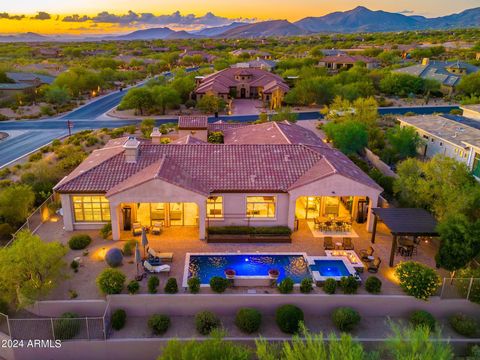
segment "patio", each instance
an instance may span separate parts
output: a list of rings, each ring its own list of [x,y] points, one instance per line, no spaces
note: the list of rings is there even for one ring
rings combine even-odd
[[[325,254],[323,238],[315,237],[305,220],[300,220],[298,230],[292,234],[292,244],[224,244],[220,243],[210,244],[198,239],[198,227],[166,227],[161,235],[148,234],[149,245],[157,251],[164,252],[172,252],[174,255],[170,274],[157,275],[160,280],[159,292],[163,292],[163,288],[168,277],[175,277],[180,287],[184,271],[186,253],[210,253],[227,252],[232,253],[239,252],[246,253],[265,252],[304,252],[311,256],[320,256]],[[87,256],[82,256],[83,251],[69,251],[65,258],[68,265],[76,257],[81,257],[81,265],[78,273],[74,273],[70,268],[67,272],[68,278],[64,281],[49,295],[47,299],[70,299],[70,290],[78,293],[78,299],[94,299],[101,298],[95,283],[95,277],[107,266],[103,259],[105,252],[112,247],[122,248],[125,241],[134,238],[130,231],[122,233],[122,241],[104,240],[100,238],[98,231],[84,231],[68,232],[64,230],[61,221],[44,223],[36,233],[45,241],[57,240],[66,245],[73,233],[86,233],[90,235],[93,241],[88,248],[89,252]],[[388,261],[390,254],[392,242],[392,237],[384,223],[378,222],[377,227],[375,244],[371,244],[371,234],[366,231],[364,224],[352,224],[358,237],[352,239],[357,255],[361,249],[365,249],[372,245],[375,251],[374,255],[380,257],[382,261],[379,271],[376,275],[383,281],[382,293],[391,295],[403,293],[396,283],[393,274],[393,268],[389,267]],[[430,241],[421,243],[418,249],[418,253],[411,258],[396,256],[395,264],[405,260],[415,260],[435,268],[434,256],[436,252],[436,244]],[[123,265],[119,269],[127,275],[127,282],[134,278],[136,273],[136,267],[133,256],[124,257]],[[141,284],[140,293],[147,293],[146,280],[142,280]],[[237,288],[227,290],[233,292],[246,293],[249,288]],[[257,292],[277,292],[270,288],[257,288]],[[360,276],[364,282],[370,274],[365,270]],[[363,286],[359,288],[359,293],[366,293]],[[315,289],[316,292],[323,293],[322,289]],[[141,242],[141,235],[135,238]],[[202,292],[208,292],[210,289],[202,289]],[[447,273],[440,273],[442,277]],[[144,249],[140,246],[142,254]]]

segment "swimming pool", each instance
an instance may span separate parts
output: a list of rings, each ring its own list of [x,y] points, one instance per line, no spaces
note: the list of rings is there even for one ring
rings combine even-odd
[[[316,282],[324,282],[328,278],[332,278],[338,281],[345,276],[354,276],[358,278],[358,274],[354,267],[350,263],[346,257],[338,256],[309,256],[308,259],[310,269],[313,277]]]
[[[269,269],[277,269],[279,273],[278,283],[285,278],[290,277],[296,283],[300,283],[303,278],[311,276],[306,255],[302,253],[283,253],[265,254],[261,253],[251,254],[224,254],[220,253],[210,254],[193,254],[187,253],[186,258],[184,280],[184,287],[189,277],[198,277],[202,285],[209,284],[210,279],[215,276],[225,277],[224,271],[228,269],[234,269],[237,277],[243,277],[268,276]]]

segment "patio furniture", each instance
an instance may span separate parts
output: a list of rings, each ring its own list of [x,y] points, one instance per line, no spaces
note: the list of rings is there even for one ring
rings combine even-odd
[[[147,261],[145,260],[143,264],[146,271],[150,272],[151,273],[164,273],[162,272],[169,273],[170,271],[170,265],[160,265],[156,266],[152,265]]]
[[[333,241],[332,237],[325,237],[324,240],[324,250],[333,250],[334,248]]]
[[[149,253],[152,257],[157,258],[161,261],[164,262],[172,262],[173,260],[173,253],[171,252],[156,252],[153,248],[149,247],[148,250],[148,255]]]
[[[155,221],[152,223],[151,232],[153,234],[158,235],[162,232],[164,224],[164,222],[162,221]]]
[[[377,273],[379,269],[381,263],[381,259],[378,257],[377,257],[369,264],[368,268],[368,272],[373,273]]]
[[[414,247],[412,246],[407,246],[403,245],[399,247],[399,252],[401,256],[406,257],[410,257],[413,255],[413,251]]]
[[[369,261],[369,257],[373,255],[374,251],[373,246],[372,248],[370,245],[368,249],[361,249],[360,252],[360,256],[363,261]]]
[[[336,242],[335,245],[335,249],[338,250],[344,250],[343,245],[343,243],[341,242]]]
[[[344,237],[342,243],[343,241],[343,249],[346,250],[354,250],[354,246],[350,237]]]
[[[134,222],[132,225],[132,232],[133,236],[138,236],[142,234],[142,225],[138,222]]]

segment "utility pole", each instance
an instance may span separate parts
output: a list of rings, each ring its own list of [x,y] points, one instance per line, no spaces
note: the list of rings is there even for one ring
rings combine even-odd
[[[73,123],[69,120],[67,120],[67,126],[69,134],[69,138],[71,135],[71,130],[73,127]]]

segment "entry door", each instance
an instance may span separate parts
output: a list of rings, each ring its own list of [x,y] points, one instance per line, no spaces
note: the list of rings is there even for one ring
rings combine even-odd
[[[240,95],[241,98],[245,98],[246,96],[246,90],[245,88],[241,88]]]

